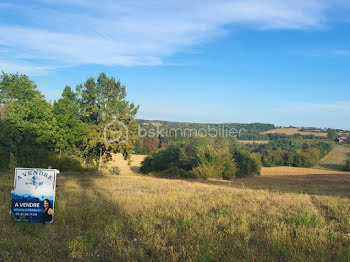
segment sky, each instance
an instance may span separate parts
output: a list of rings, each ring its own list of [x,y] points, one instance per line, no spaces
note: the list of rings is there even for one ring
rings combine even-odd
[[[114,77],[127,87],[128,100],[141,106],[137,118],[206,123],[244,123],[261,122],[287,126],[305,126],[338,128],[350,130],[350,0],[212,0],[172,1],[166,0],[112,1],[66,0],[6,1],[0,0],[0,70],[9,73],[27,74],[37,85],[39,89],[50,102],[59,99],[65,85],[75,86],[91,77],[97,77],[102,71]]]

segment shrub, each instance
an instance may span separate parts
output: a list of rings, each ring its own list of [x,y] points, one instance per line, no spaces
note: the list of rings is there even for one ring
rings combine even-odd
[[[153,155],[152,161],[151,163],[152,171],[160,171],[165,170],[169,168],[173,165],[178,165],[180,152],[179,146],[174,144],[162,149],[161,149],[154,154]]]
[[[162,177],[167,177],[174,178],[179,177],[188,178],[189,176],[185,170],[175,166],[172,166],[167,169],[159,172],[158,175]]]
[[[328,144],[322,142],[309,144],[310,143],[302,143],[299,141],[295,141],[289,139],[285,141],[280,141],[282,140],[272,142],[272,145],[268,145],[262,153],[262,162],[264,165],[269,167],[274,166],[284,166],[307,167],[311,167],[317,164],[318,160],[329,152],[331,148]],[[290,141],[289,145],[287,141]],[[288,146],[291,148],[288,150]]]
[[[8,149],[9,148],[0,145],[0,169],[7,169],[9,164],[9,159],[10,153]]]
[[[217,166],[210,164],[202,164],[197,167],[193,169],[193,174],[198,178],[202,178],[206,179],[212,177],[212,178],[216,177],[220,177],[221,173],[220,170]]]
[[[261,163],[257,157],[253,155],[248,152],[241,150],[236,150],[234,153],[234,157],[238,167],[236,177],[244,177],[256,174],[259,175],[260,173],[261,167]]]
[[[140,171],[145,174],[146,174],[152,171],[152,155],[150,155],[146,157],[141,163]]]
[[[193,178],[218,178],[229,179],[234,178],[237,174],[241,177],[260,173],[261,166],[261,162],[258,157],[254,156],[248,152],[244,152],[237,148],[236,144],[230,145],[226,140],[211,140],[203,138],[195,138],[190,140],[176,142],[166,147],[161,149],[145,158],[141,165],[140,172],[147,173],[155,171],[161,176],[174,177],[179,176]]]
[[[223,167],[222,178],[225,179],[231,179],[235,177],[237,172],[237,167],[235,162],[231,160],[232,161],[227,161],[227,160],[223,162]]]
[[[65,156],[58,156],[54,155],[55,156],[52,156],[50,162],[49,160],[49,165],[60,170],[61,171],[77,171],[79,172],[83,170],[83,168],[79,159],[73,158],[74,157],[63,155]]]
[[[350,171],[350,160],[349,158],[346,162],[346,164],[344,168],[345,171]]]

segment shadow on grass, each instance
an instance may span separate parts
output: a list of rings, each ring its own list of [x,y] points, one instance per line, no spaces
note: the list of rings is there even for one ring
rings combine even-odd
[[[238,188],[261,189],[275,192],[292,193],[302,193],[343,197],[350,198],[350,174],[334,174],[328,175],[311,174],[307,175],[282,176],[261,176],[242,178],[234,179],[230,182],[217,180],[213,181],[209,180],[199,182],[210,184],[226,186]]]
[[[138,261],[151,260],[157,257],[157,251],[152,246],[152,241],[137,241],[142,238],[139,230],[140,226],[128,214],[123,207],[103,192],[103,188],[95,184],[96,179],[109,178],[98,175],[87,175],[76,173],[65,173],[57,179],[57,185],[55,205],[55,215],[53,224],[21,223],[11,221],[9,216],[0,215],[0,261],[43,261],[49,257],[57,261]],[[10,203],[10,195],[5,201]]]
[[[139,174],[143,174],[140,172],[140,168],[137,166],[130,166],[130,169],[134,172]]]
[[[268,190],[273,192],[292,193],[315,194],[320,195],[345,197],[350,199],[350,173],[337,173],[336,170],[334,174],[319,174],[297,175],[284,175],[262,176],[254,176],[242,178],[236,178],[231,180],[211,179],[192,179],[177,177],[168,178],[163,176],[158,176],[154,172],[151,176],[161,179],[172,179],[196,183],[210,184],[212,185],[238,188],[242,189],[243,188],[259,190]]]
[[[26,223],[22,225],[5,220],[0,229],[0,261],[25,260],[42,261],[49,257],[57,261],[175,261],[232,261],[232,257],[238,261],[251,261],[253,254],[256,261],[287,261],[296,252],[303,258],[305,252],[282,238],[273,242],[267,237],[269,232],[261,226],[262,233],[252,230],[230,233],[216,219],[192,212],[190,220],[185,220],[182,214],[165,212],[150,213],[145,210],[140,210],[132,213],[126,208],[134,203],[125,199],[121,201],[111,195],[113,191],[105,193],[108,184],[98,181],[110,178],[96,175],[88,175],[78,174],[59,176],[57,183],[55,214],[55,223],[48,225]],[[197,182],[236,187],[244,186],[253,188],[260,179],[267,185],[274,181],[269,181],[262,177],[252,177],[230,181],[218,181],[184,180],[188,182]],[[341,250],[335,254],[334,261],[341,261]],[[305,253],[307,258],[312,259],[311,255],[307,247]],[[205,227],[195,227],[196,223],[202,223]],[[164,204],[160,203],[157,207],[161,209]],[[224,211],[221,216],[229,216]],[[327,249],[324,254],[327,261]],[[336,246],[342,248],[341,244]],[[160,201],[162,196],[158,196]]]
[[[195,239],[190,235],[186,235],[187,224],[181,220],[177,220],[176,213],[169,215],[150,214],[141,210],[134,214],[126,210],[128,203],[120,202],[104,191],[104,186],[100,186],[93,177],[75,177],[74,181],[83,191],[77,190],[70,193],[69,201],[70,207],[66,208],[61,207],[62,212],[57,215],[54,227],[61,232],[60,238],[66,245],[66,252],[61,259],[65,256],[72,260],[81,261],[89,260],[102,261],[185,261],[196,259],[204,261],[213,261],[213,254],[208,253],[208,247],[200,245],[201,239]],[[61,181],[61,188],[65,189],[70,187],[72,182],[67,179]],[[165,226],[170,224],[176,228],[176,233],[170,230],[169,235],[164,232]],[[241,249],[242,257],[249,258],[251,254]],[[97,177],[103,179],[109,177]],[[61,229],[66,229],[64,233]]]
[[[336,164],[329,164],[323,163],[318,165],[322,168],[333,170],[342,171],[343,171],[345,166],[346,165]],[[350,155],[350,153],[347,154]]]

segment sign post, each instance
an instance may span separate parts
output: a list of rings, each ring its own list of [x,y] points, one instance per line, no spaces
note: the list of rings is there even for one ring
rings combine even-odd
[[[47,209],[51,208],[53,213],[54,208],[56,184],[56,175],[59,174],[59,170],[55,169],[18,168],[17,168],[15,169],[14,190],[11,191],[12,197],[12,202],[11,213],[13,220],[17,221],[34,222],[53,222],[53,216],[48,216],[44,214]],[[52,221],[47,221],[48,217]]]

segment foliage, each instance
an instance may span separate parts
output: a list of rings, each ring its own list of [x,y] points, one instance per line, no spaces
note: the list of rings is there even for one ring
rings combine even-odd
[[[100,171],[103,163],[111,160],[111,153],[121,152],[126,159],[133,151],[134,144],[137,139],[137,128],[134,118],[139,107],[131,103],[126,100],[126,88],[120,82],[115,80],[113,77],[109,78],[102,72],[95,82],[94,78],[90,78],[85,82],[77,86],[78,100],[82,121],[87,124],[90,130],[90,135],[84,153],[88,156],[97,161]],[[119,132],[118,141],[114,141],[114,136],[108,136],[108,134],[113,134],[113,132]]]
[[[219,178],[230,179],[236,177],[242,177],[260,173],[261,163],[256,157],[238,146],[234,142],[224,139],[193,138],[187,140],[175,142],[166,147],[161,149],[145,158],[141,166],[142,173],[157,172],[161,172],[162,175],[167,174],[174,177],[177,174],[173,171],[178,171],[177,176],[187,177],[210,178]]]
[[[0,78],[0,102],[3,112],[0,122],[0,146],[5,162],[10,160],[14,157],[19,165],[25,166],[29,163],[34,164],[41,162],[48,157],[49,153],[54,151],[58,128],[57,123],[52,111],[52,106],[47,102],[42,94],[36,89],[36,85],[26,76],[17,74],[11,75],[3,73]],[[6,168],[3,164],[1,168]]]
[[[58,127],[57,138],[56,146],[55,147],[57,152],[64,152],[68,153],[79,152],[79,149],[83,148],[88,136],[89,132],[88,125],[81,120],[79,107],[77,95],[69,86],[66,86],[62,94],[62,98],[54,102],[53,110],[55,118],[56,118]]]
[[[260,174],[260,170],[262,165],[260,161],[255,155],[251,154],[246,151],[242,150],[236,150],[233,155],[235,160],[239,167],[236,176],[239,177],[244,177],[251,174]]]
[[[346,162],[344,169],[346,171],[350,171],[350,160],[349,158]]]
[[[221,124],[204,124],[194,123],[174,122],[155,120],[154,121],[137,119],[137,123],[141,126],[139,130],[141,134],[148,134],[136,142],[135,151],[136,154],[148,154],[156,152],[159,148],[168,146],[171,143],[175,141],[181,141],[185,139],[196,137],[200,133],[199,130],[207,130],[211,135],[217,134],[217,138],[229,137],[244,140],[268,140],[268,135],[259,133],[270,130],[275,128],[275,126],[271,124],[256,123],[248,124],[231,123]],[[232,134],[228,135],[231,129]],[[158,135],[157,130],[160,134]]]
[[[259,152],[263,165],[268,167],[275,166],[284,166],[307,167],[311,167],[317,164],[318,160],[319,160],[328,153],[330,152],[331,148],[330,144],[325,142],[312,139],[305,139],[301,137],[293,138],[287,137],[285,138],[279,138],[275,140],[270,141],[270,143],[266,145],[262,145],[258,147],[254,148],[255,152]]]
[[[111,160],[111,153],[121,152],[126,159],[133,152],[133,148],[136,141],[136,124],[134,117],[139,107],[126,101],[126,88],[113,78],[109,78],[102,72],[96,81],[92,78],[88,79],[85,83],[78,85],[75,93],[70,87],[66,86],[60,99],[52,104],[46,101],[44,97],[38,90],[34,82],[24,75],[2,73],[0,80],[0,168],[8,168],[9,161],[16,159],[18,166],[45,167],[49,166],[58,167],[63,170],[67,168],[81,170],[81,162],[90,163],[98,163],[99,169],[104,162]],[[109,134],[125,129],[118,141],[115,142],[104,138],[107,125]],[[120,122],[116,124],[112,123],[116,118]],[[125,144],[119,141],[125,139]]]
[[[334,129],[328,129],[327,133],[327,137],[332,141],[335,141],[338,136],[338,134],[336,130]]]

